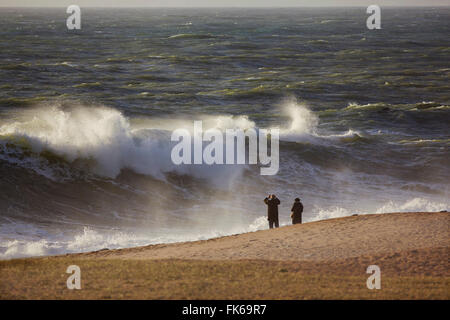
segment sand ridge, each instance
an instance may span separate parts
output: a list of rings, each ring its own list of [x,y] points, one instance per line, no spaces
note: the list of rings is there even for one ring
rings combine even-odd
[[[381,255],[391,255],[395,253],[434,248],[448,248],[450,243],[449,231],[450,213],[446,212],[413,212],[411,213],[368,214],[325,220],[280,228],[199,241],[169,244],[150,245],[142,247],[113,250],[103,250],[89,253],[77,254],[78,257],[93,258],[138,259],[191,259],[212,260],[255,259],[281,261],[316,261],[339,260],[364,256]]]

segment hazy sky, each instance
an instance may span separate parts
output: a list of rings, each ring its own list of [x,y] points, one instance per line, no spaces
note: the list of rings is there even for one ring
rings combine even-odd
[[[68,0],[0,0],[0,6],[67,6],[71,4],[76,4],[82,7],[93,6],[158,6],[162,7],[175,6],[189,7],[196,6],[251,6],[260,7],[275,6],[279,7],[284,6],[367,6],[371,4],[376,4],[380,6],[427,6],[450,5],[450,0],[355,0],[263,0]]]

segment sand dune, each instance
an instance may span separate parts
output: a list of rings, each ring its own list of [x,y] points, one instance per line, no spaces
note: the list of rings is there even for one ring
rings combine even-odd
[[[194,259],[217,260],[242,259],[254,259],[288,261],[313,261],[338,260],[362,256],[381,255],[387,255],[414,250],[437,248],[448,248],[450,243],[449,230],[450,214],[446,212],[434,213],[417,212],[409,213],[375,214],[361,215],[320,221],[237,235],[223,237],[209,240],[170,244],[153,245],[128,249],[112,250],[104,250],[79,255],[88,258],[151,259]]]

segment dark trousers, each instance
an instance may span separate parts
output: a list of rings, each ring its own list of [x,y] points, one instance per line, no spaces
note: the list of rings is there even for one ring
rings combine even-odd
[[[302,221],[301,217],[293,219],[292,218],[292,223],[295,224],[301,224],[302,222]]]
[[[269,228],[271,229],[275,226],[277,228],[279,227],[279,223],[278,219],[274,220],[269,220]]]

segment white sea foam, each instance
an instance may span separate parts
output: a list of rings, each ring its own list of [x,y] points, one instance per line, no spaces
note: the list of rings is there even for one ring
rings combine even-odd
[[[138,173],[152,176],[159,179],[165,179],[164,174],[172,171],[204,178],[209,178],[220,182],[226,177],[231,177],[243,168],[224,166],[220,168],[212,168],[208,166],[177,166],[172,163],[170,157],[171,147],[170,130],[175,128],[192,127],[192,122],[185,120],[176,121],[157,119],[141,120],[136,127],[132,126],[129,119],[116,110],[104,107],[87,107],[78,105],[68,109],[56,105],[37,108],[20,113],[14,121],[8,121],[0,125],[0,136],[21,140],[25,139],[33,151],[37,153],[48,150],[70,162],[81,159],[93,162],[92,171],[101,176],[114,178],[125,168],[130,169]],[[254,123],[244,116],[240,117],[224,116],[211,117],[204,116],[205,129],[213,127],[220,129],[254,127]],[[19,164],[17,158],[9,157],[10,161]],[[38,168],[34,162],[32,168]],[[159,125],[152,126],[155,122]]]
[[[341,138],[357,136],[362,136],[362,134],[357,131],[350,129],[342,133],[328,134],[320,132],[319,128],[319,118],[314,112],[309,109],[307,105],[294,98],[289,98],[282,103],[281,108],[282,113],[289,118],[289,126],[282,128],[280,134],[280,139],[285,141],[298,142],[306,141],[310,143],[315,143],[319,144],[331,142]]]
[[[354,209],[350,209],[338,206],[323,207],[315,206],[308,215],[307,222],[343,217],[354,214],[389,213],[396,212],[438,212],[444,210],[448,210],[450,203],[438,202],[423,198],[414,198],[406,201],[388,201],[379,207],[371,208],[362,208],[357,211]]]
[[[84,227],[83,231],[70,238],[65,238],[51,237],[47,235],[45,239],[21,239],[0,241],[0,259],[8,259],[25,257],[53,255],[69,253],[94,251],[107,248],[110,249],[125,248],[162,243],[170,243],[190,241],[203,240],[229,235],[256,231],[266,229],[267,227],[267,218],[263,216],[256,219],[248,225],[235,225],[226,230],[217,230],[213,227],[206,231],[201,231],[189,230],[154,234],[150,231],[145,233],[130,230],[124,231],[112,230],[108,231],[102,230],[97,230],[90,227]],[[30,225],[28,229],[34,229]]]
[[[164,181],[166,172],[176,172],[223,183],[242,173],[244,166],[213,166],[203,165],[199,166],[173,165],[170,155],[173,144],[170,140],[170,135],[173,130],[181,128],[193,130],[193,122],[189,119],[169,119],[147,118],[131,119],[124,116],[120,111],[102,106],[86,106],[75,104],[69,107],[56,104],[48,106],[42,106],[24,111],[19,111],[14,119],[9,119],[0,123],[0,137],[4,147],[6,141],[25,141],[36,155],[45,150],[63,158],[70,163],[81,159],[88,162],[92,171],[97,175],[114,178],[125,168],[140,174],[150,175]],[[301,141],[309,139],[340,137],[353,134],[352,130],[341,135],[324,136],[317,133],[318,117],[303,104],[291,99],[286,101],[281,108],[285,115],[289,117],[289,124],[281,130],[280,139],[290,141]],[[204,130],[215,128],[224,131],[228,129],[258,129],[255,124],[245,115],[238,116],[224,115],[211,116],[198,114],[197,119],[202,120]],[[32,166],[39,173],[52,176],[33,161]],[[26,166],[28,161],[10,156],[11,161]],[[8,154],[2,151],[3,158]]]
[[[338,206],[334,206],[326,208],[321,208],[316,206],[312,211],[312,213],[309,218],[304,220],[308,222],[324,220],[328,219],[337,218],[343,217],[351,215],[352,212],[344,208]]]
[[[427,199],[417,197],[419,198],[414,198],[410,200],[402,202],[398,202],[390,201],[382,206],[376,211],[377,213],[400,212],[435,212],[449,209],[450,205],[449,203],[437,202],[431,201]]]
[[[310,134],[314,135],[317,134],[317,127],[319,123],[318,117],[309,109],[304,104],[300,103],[295,99],[291,98],[283,103],[283,110],[285,114],[289,117],[290,121],[290,125],[288,129],[283,131],[286,134]]]

